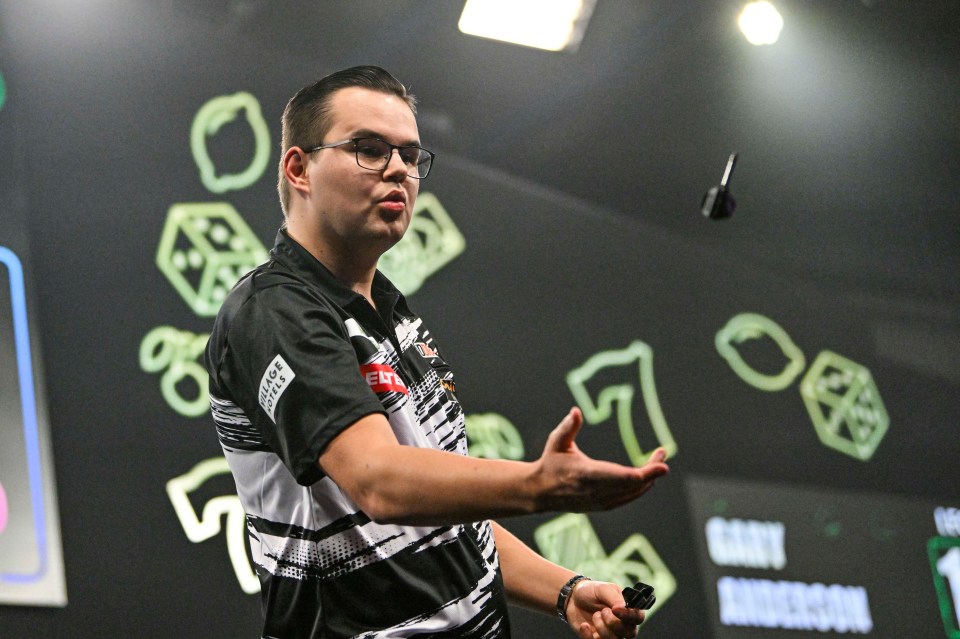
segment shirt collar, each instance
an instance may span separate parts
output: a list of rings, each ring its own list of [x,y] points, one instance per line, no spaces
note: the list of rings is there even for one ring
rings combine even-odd
[[[281,263],[309,281],[317,284],[322,291],[344,308],[359,303],[369,308],[364,297],[343,284],[318,260],[288,234],[286,228],[280,228],[273,248],[270,253],[271,258]],[[389,279],[377,269],[372,284],[372,297],[383,315],[389,316],[395,307],[405,314],[409,314],[402,294]]]

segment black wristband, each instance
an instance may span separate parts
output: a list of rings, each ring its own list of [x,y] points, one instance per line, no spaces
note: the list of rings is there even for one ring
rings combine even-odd
[[[581,575],[576,575],[568,580],[560,590],[557,602],[557,613],[560,619],[567,623],[567,619],[565,611],[568,600],[573,591],[575,585],[581,581],[589,579],[587,576]]]

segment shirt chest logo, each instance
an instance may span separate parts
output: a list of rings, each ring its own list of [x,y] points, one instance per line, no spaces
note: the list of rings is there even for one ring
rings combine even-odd
[[[375,393],[398,392],[408,396],[409,393],[407,386],[393,368],[388,365],[371,363],[372,364],[360,364],[360,370],[361,374],[371,388]]]

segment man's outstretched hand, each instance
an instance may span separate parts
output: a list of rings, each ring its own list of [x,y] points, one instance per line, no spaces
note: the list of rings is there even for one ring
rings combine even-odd
[[[661,448],[656,449],[645,464],[639,467],[626,466],[610,462],[592,459],[579,450],[575,442],[576,437],[583,423],[583,415],[579,408],[573,408],[548,437],[543,453],[538,461],[537,480],[543,483],[543,497],[542,510],[582,512],[587,511],[608,510],[627,503],[641,496],[653,486],[657,478],[667,474],[666,451]]]

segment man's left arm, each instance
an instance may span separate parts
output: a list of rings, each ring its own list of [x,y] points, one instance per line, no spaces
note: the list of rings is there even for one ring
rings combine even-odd
[[[507,597],[511,603],[539,612],[555,616],[558,597],[561,589],[575,574],[571,571],[545,559],[496,522],[492,522]],[[620,587],[615,584],[585,579],[576,584],[568,600],[565,612],[570,626],[582,639],[608,639],[636,637],[638,625],[643,621],[644,611],[626,608]]]

